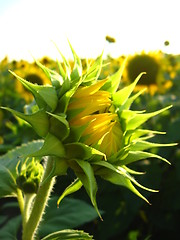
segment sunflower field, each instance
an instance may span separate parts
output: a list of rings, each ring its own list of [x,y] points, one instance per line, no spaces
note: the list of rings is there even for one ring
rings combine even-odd
[[[180,55],[167,54],[160,51],[142,52],[138,54],[114,58],[109,55],[105,57],[101,55],[94,59],[79,59],[74,50],[70,45],[75,60],[66,60],[62,54],[59,62],[47,57],[29,62],[24,60],[18,61],[9,61],[7,56],[0,63],[0,199],[0,239],[10,240],[15,239],[85,239],[108,240],[162,240],[179,239],[180,193],[179,189],[180,181]],[[38,194],[49,183],[54,185],[44,213],[38,229],[33,228],[33,213],[38,211],[41,207],[41,199],[38,200]],[[45,162],[47,155],[53,163],[49,172],[43,175]],[[55,175],[56,179],[52,184]]]

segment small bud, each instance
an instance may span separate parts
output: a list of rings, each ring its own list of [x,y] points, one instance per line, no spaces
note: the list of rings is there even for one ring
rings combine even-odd
[[[36,193],[39,187],[39,185],[43,172],[43,167],[38,161],[33,158],[32,161],[30,161],[26,166],[26,163],[23,165],[20,173],[16,180],[17,185],[25,194],[28,193]]]

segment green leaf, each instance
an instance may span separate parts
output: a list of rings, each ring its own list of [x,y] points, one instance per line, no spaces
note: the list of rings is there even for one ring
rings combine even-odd
[[[16,197],[16,191],[17,187],[16,184],[16,180],[12,174],[9,169],[1,164],[0,165],[0,174],[1,178],[0,185],[0,198],[5,197]]]
[[[92,240],[93,238],[93,237],[89,235],[89,234],[79,230],[75,230],[67,229],[68,230],[64,230],[52,233],[53,234],[50,234],[42,239],[43,240],[67,240],[71,239],[76,240],[87,240],[91,239]]]
[[[120,68],[117,72],[110,76],[109,77],[107,82],[105,83],[101,89],[107,91],[111,93],[115,93],[117,90],[119,86],[122,75],[123,72],[125,67],[126,61],[125,59],[124,61]]]
[[[125,104],[128,99],[130,95],[134,89],[137,83],[141,77],[144,73],[144,72],[138,75],[138,76],[133,83],[126,87],[125,87],[117,92],[116,91],[113,95],[113,104],[117,106],[121,106],[121,105]]]
[[[6,107],[2,107],[2,109],[4,109],[10,112],[14,115],[24,120],[29,123],[40,137],[45,137],[47,135],[49,128],[49,121],[48,116],[45,111],[41,110],[36,112],[32,114],[24,114],[14,110]]]
[[[60,140],[52,134],[48,133],[48,135],[46,137],[43,145],[42,148],[37,151],[33,153],[25,155],[28,157],[36,157],[51,156],[55,156],[64,158],[65,156],[65,152],[64,147]]]
[[[33,141],[15,148],[12,150],[1,156],[0,157],[0,175],[2,178],[1,177],[0,188],[0,197],[15,196],[16,196],[16,191],[17,187],[16,184],[16,180],[17,174],[16,167],[19,161],[21,161],[22,164],[25,160],[25,156],[24,158],[23,155],[30,154],[35,151],[36,151],[43,145],[43,141]]]
[[[68,198],[69,197],[64,198],[59,207],[59,208],[55,207],[57,206],[57,197],[52,197],[49,201],[46,209],[46,213],[43,215],[43,219],[44,219],[41,224],[39,229],[38,236],[41,238],[45,236],[50,233],[65,229],[70,229],[77,228],[82,225],[86,223],[90,222],[98,217],[98,216],[95,210],[92,206],[88,204],[84,201],[78,199]]]
[[[75,181],[73,182],[67,187],[59,198],[57,202],[57,203],[58,208],[60,203],[64,197],[73,193],[79,190],[83,185],[81,181],[77,178],[78,179],[73,180]]]
[[[39,85],[31,83],[15,74],[14,72],[10,71],[24,86],[25,87],[33,94],[38,106],[39,106],[40,110],[42,108],[46,108],[46,104],[47,105],[52,109],[50,110],[54,111],[57,105],[58,101],[58,100],[55,88],[52,86],[48,85],[44,86],[45,85]]]
[[[1,226],[0,235],[0,239],[14,240],[18,240],[17,235],[19,229],[21,225],[21,216],[16,216],[18,217],[15,217],[11,219],[2,227]]]
[[[76,160],[76,161],[83,171],[84,172],[75,172],[77,176],[81,181],[87,192],[90,198],[92,203],[98,214],[101,219],[102,219],[101,215],[98,209],[96,201],[97,185],[96,180],[95,178],[93,169],[90,163],[87,162],[82,160]]]

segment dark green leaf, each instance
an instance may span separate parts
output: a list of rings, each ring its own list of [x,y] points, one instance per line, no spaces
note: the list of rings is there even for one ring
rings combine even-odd
[[[43,238],[42,240],[70,240],[68,239],[77,240],[92,240],[93,238],[93,237],[89,235],[89,234],[82,231],[76,230],[66,229],[68,230],[59,231],[51,234]]]
[[[0,239],[4,240],[8,239],[6,240],[18,240],[17,235],[18,229],[20,228],[21,222],[21,216],[16,216],[18,217],[15,217],[11,219],[2,227],[1,226],[0,235]]]
[[[49,200],[45,215],[43,216],[43,220],[40,226],[39,232],[39,236],[42,237],[53,232],[59,231],[60,230],[72,228],[76,228],[80,226],[97,218],[98,216],[95,210],[92,206],[81,200],[69,198],[64,198],[60,205],[59,204],[59,208],[57,208],[57,202],[58,198],[54,197],[53,198]]]

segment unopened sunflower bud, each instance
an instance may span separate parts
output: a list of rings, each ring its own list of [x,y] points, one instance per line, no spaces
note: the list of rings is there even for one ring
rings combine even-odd
[[[25,194],[29,194],[36,193],[39,187],[39,184],[44,170],[42,165],[37,161],[33,158],[31,162],[29,162],[26,166],[26,162],[23,166],[19,175],[16,180],[17,185]]]

